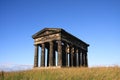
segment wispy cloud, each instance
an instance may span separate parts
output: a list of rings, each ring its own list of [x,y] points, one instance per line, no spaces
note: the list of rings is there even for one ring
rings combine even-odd
[[[22,64],[23,65],[17,64],[0,64],[0,71],[14,71],[27,70],[32,69],[33,65],[29,65],[25,64],[26,65]]]

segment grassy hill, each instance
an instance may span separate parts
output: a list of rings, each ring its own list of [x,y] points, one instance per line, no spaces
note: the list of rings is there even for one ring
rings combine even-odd
[[[64,68],[48,69],[37,69],[24,71],[14,72],[0,72],[0,80],[120,80],[120,67],[95,67],[91,68]]]

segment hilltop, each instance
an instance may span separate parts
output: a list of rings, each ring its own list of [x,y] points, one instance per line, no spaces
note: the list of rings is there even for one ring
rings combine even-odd
[[[0,72],[0,80],[120,80],[120,67],[95,67],[91,68],[64,68],[48,69],[36,69],[23,71],[11,72]]]

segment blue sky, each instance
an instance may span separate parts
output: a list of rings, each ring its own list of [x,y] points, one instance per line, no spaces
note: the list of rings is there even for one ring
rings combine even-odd
[[[46,27],[62,28],[77,37],[89,44],[90,44],[88,54],[88,60],[89,66],[99,66],[120,65],[120,0],[0,0],[0,64],[25,64],[33,65],[34,53],[34,46],[33,44],[34,42],[31,36],[38,31]]]

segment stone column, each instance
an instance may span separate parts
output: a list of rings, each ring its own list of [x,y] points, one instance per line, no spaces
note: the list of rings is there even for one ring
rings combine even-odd
[[[34,67],[38,67],[38,45],[35,45],[35,49],[34,60]]]
[[[49,67],[53,66],[53,42],[51,40],[50,44],[50,48],[49,51],[50,49],[49,56]]]
[[[79,62],[78,53],[78,49],[76,49],[76,66],[78,67],[79,66]]]
[[[80,58],[81,60],[80,55],[80,50],[78,48],[78,65],[79,67],[81,63],[79,62],[81,61]]]
[[[82,58],[82,52],[80,48],[79,53],[79,64],[81,67],[83,62],[81,61],[83,61]]]
[[[83,52],[81,52],[81,66],[85,65],[84,64],[84,57],[83,59],[84,55],[83,57]]]
[[[83,59],[82,63],[83,61],[83,66],[85,66],[85,54],[86,53],[82,52],[82,61]]]
[[[68,53],[66,53],[66,67],[68,67]]]
[[[73,67],[73,60],[74,48],[72,46],[71,51],[71,67]]]
[[[62,42],[62,46],[61,44],[62,48],[62,66],[65,67],[66,65],[66,55],[65,46],[66,48],[65,43]]]
[[[69,44],[69,67],[71,67],[71,46]]]
[[[84,66],[86,66],[86,61],[85,52],[84,55]]]
[[[68,54],[70,53],[70,49],[69,45],[66,45],[66,67],[70,66],[68,64]],[[69,62],[70,62],[70,61],[69,60]]]
[[[88,62],[87,55],[87,51],[85,54],[85,59],[86,63],[85,61],[85,66],[88,67]]]
[[[58,41],[58,66],[60,66],[61,68],[62,64],[62,42],[60,41]]]
[[[41,49],[41,67],[45,67],[45,44],[43,42]]]
[[[53,66],[56,66],[56,61],[55,56],[56,58],[55,53],[55,45],[54,47],[55,43],[53,46],[54,46],[53,49]]]
[[[77,65],[77,58],[76,47],[74,47],[73,59],[73,64],[75,68]]]

